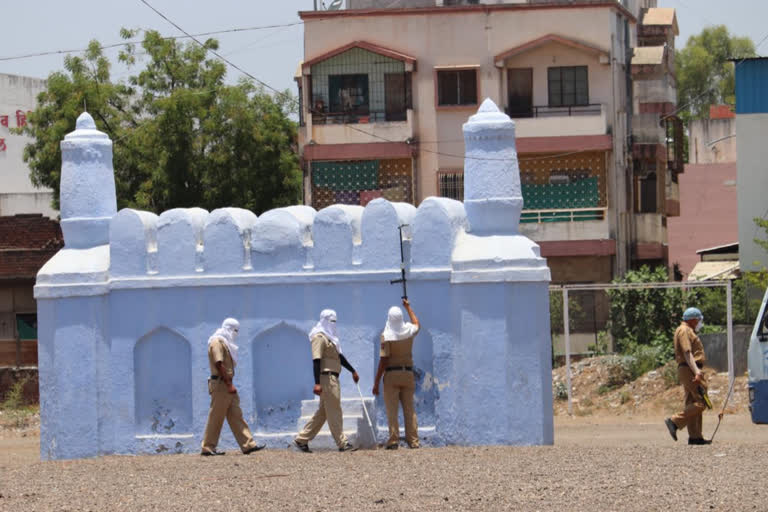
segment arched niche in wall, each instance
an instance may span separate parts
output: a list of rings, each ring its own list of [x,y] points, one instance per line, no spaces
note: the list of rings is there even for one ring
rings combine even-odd
[[[151,332],[140,339],[134,348],[135,429],[138,434],[171,434],[188,433],[192,431],[192,399],[191,348],[189,342],[178,334],[166,328],[161,328]]]
[[[311,348],[307,333],[289,325],[282,323],[256,336],[252,342],[254,401],[257,417],[257,429],[261,432],[295,432],[301,413],[301,401],[313,398],[312,388],[314,384],[312,370]]]

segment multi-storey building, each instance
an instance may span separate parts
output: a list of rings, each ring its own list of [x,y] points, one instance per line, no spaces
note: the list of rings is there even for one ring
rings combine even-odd
[[[520,229],[540,244],[556,282],[604,282],[640,263],[666,260],[666,214],[675,213],[674,171],[668,163],[666,118],[674,114],[675,98],[673,71],[674,40],[677,30],[674,9],[655,9],[655,0],[528,0],[483,2],[464,0],[348,0],[346,10],[300,12],[305,24],[305,57],[296,74],[301,104],[299,143],[305,174],[305,202],[319,209],[333,203],[364,204],[376,197],[417,203],[427,196],[438,195],[462,199],[464,154],[461,126],[487,96],[516,120],[517,145],[525,205]],[[636,99],[632,88],[643,80]]]
[[[28,136],[15,133],[12,129],[21,128],[27,124],[27,113],[35,108],[37,95],[46,90],[46,81],[41,79],[0,73],[0,216],[9,216],[19,214],[40,214],[53,219],[58,218],[58,212],[51,207],[53,192],[49,189],[35,187],[30,179],[30,171],[23,159],[24,146],[32,140]]]

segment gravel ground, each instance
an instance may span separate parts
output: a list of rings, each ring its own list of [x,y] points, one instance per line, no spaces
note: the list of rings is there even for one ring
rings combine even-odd
[[[726,417],[714,446],[686,446],[684,431],[678,444],[671,441],[659,417],[620,422],[613,418],[564,418],[556,421],[556,446],[547,447],[458,447],[416,450],[303,453],[273,450],[246,456],[231,452],[226,457],[204,458],[193,455],[129,457],[112,456],[86,460],[38,462],[36,439],[0,439],[0,510],[140,511],[161,510],[205,511],[274,510],[324,511],[342,508],[356,510],[677,510],[768,510],[768,493],[764,478],[768,426],[753,426],[745,415]],[[711,434],[714,419],[711,413],[705,418],[705,435]]]

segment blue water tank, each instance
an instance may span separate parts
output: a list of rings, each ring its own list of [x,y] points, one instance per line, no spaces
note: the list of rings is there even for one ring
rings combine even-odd
[[[735,77],[736,107],[736,114],[743,114],[768,113],[768,58],[750,58],[742,61],[736,60]]]

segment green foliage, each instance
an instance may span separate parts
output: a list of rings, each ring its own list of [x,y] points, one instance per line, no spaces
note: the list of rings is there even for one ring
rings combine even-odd
[[[22,131],[34,139],[23,152],[34,184],[52,188],[57,202],[61,164],[59,143],[67,132],[74,130],[76,119],[86,105],[98,128],[112,137],[118,208],[131,207],[159,212],[176,207],[199,206],[209,210],[224,206],[242,207],[260,213],[269,209],[299,202],[302,178],[296,152],[297,126],[287,115],[295,110],[296,101],[288,92],[272,97],[246,81],[233,85],[225,84],[226,67],[221,61],[208,58],[208,49],[218,49],[218,41],[209,38],[202,46],[164,38],[156,31],[146,31],[140,49],[145,55],[143,69],[137,69],[137,48],[127,42],[118,59],[135,72],[125,83],[114,82],[110,75],[111,63],[102,53],[98,42],[92,41],[84,57],[66,57],[65,70],[49,75],[47,90],[39,95],[38,104]],[[126,39],[134,37],[136,32],[123,29],[120,35]]]
[[[711,334],[720,334],[726,332],[726,327],[719,325],[713,325],[705,323],[706,324],[700,328],[699,333],[700,335]]]
[[[757,217],[753,219],[755,223],[759,228],[762,228],[768,235],[768,220]],[[768,240],[764,240],[756,238],[754,240],[758,245],[762,247],[768,252]]]
[[[679,325],[684,307],[690,297],[690,292],[684,292],[680,289],[671,288],[669,289],[613,289],[607,291],[610,299],[610,312],[609,329],[618,350],[623,353],[628,354],[635,352],[638,346],[649,345],[659,348],[669,346],[671,352],[672,338],[675,328]],[[667,282],[667,269],[661,266],[654,269],[644,266],[637,270],[628,271],[623,279],[614,281],[619,283]]]
[[[0,404],[0,410],[16,410],[24,407],[23,390],[29,378],[24,378],[20,379],[13,384],[6,394],[5,399]]]
[[[594,356],[601,356],[607,354],[610,340],[610,334],[606,331],[600,331],[597,335],[597,342],[587,346],[587,349],[592,352]]]
[[[597,391],[598,395],[604,395],[608,393],[614,389],[614,388],[605,384],[601,384],[598,388]]]
[[[630,370],[631,380],[635,380],[646,373],[655,369],[667,363],[674,355],[673,343],[671,338],[667,338],[654,340],[651,345],[636,345],[630,348]]]
[[[563,298],[562,291],[556,290],[550,292],[549,296],[550,300],[550,322],[552,334],[563,334],[564,319],[563,310]],[[574,328],[574,324],[584,319],[585,314],[581,306],[574,296],[569,295],[568,303],[569,325],[571,332]]]
[[[741,279],[732,280],[732,312],[734,325],[752,325],[760,308],[763,292],[768,284],[765,278],[768,272],[760,272],[744,273]],[[701,333],[705,334],[725,332],[727,324],[727,294],[725,288],[720,287],[716,288],[700,288],[690,292],[689,301],[695,302],[696,306],[701,310],[705,320]]]
[[[679,382],[677,368],[677,363],[674,361],[669,361],[661,370],[661,375],[667,388],[673,387],[679,385]]]
[[[755,46],[750,38],[732,36],[725,25],[706,27],[701,33],[690,37],[685,47],[676,52],[676,63],[679,105],[691,105],[679,114],[684,120],[708,118],[710,104],[735,104],[735,81],[734,66],[729,59],[757,56]]]
[[[634,363],[634,358],[627,356],[614,355],[605,359],[604,363],[607,375],[601,388],[604,388],[601,394],[606,393],[614,389],[622,386],[632,380],[632,367]],[[600,394],[600,387],[598,390]]]
[[[557,382],[554,387],[553,393],[556,400],[566,400],[568,397],[568,390],[566,384],[562,382]]]

